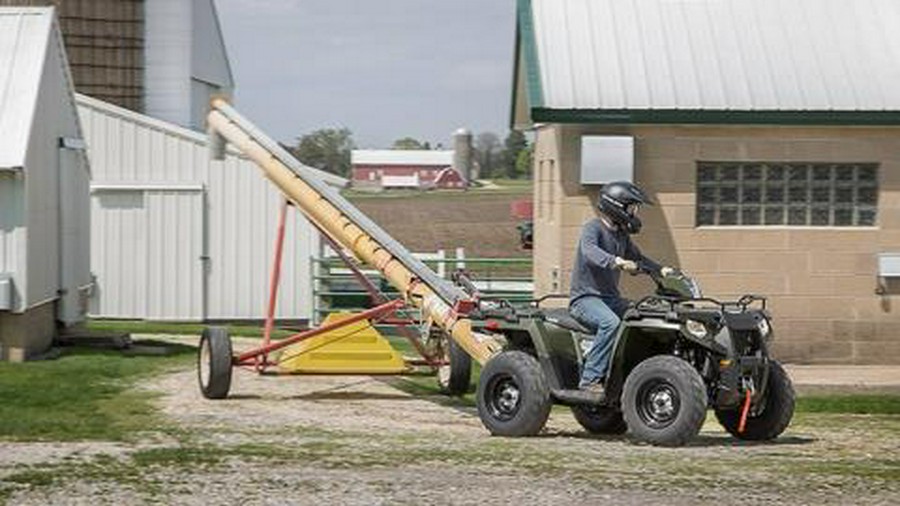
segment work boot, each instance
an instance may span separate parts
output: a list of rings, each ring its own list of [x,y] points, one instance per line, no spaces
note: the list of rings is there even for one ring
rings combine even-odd
[[[605,398],[605,388],[603,382],[594,382],[584,386],[580,386],[578,392],[578,396],[583,398],[587,401],[594,403],[595,402],[602,402]]]

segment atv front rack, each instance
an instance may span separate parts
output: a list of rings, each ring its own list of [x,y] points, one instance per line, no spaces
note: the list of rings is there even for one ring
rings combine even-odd
[[[752,294],[748,294],[735,301],[722,301],[709,297],[690,298],[689,299],[652,295],[644,297],[637,302],[634,307],[639,310],[653,311],[658,310],[653,306],[668,306],[668,311],[675,311],[677,307],[699,304],[710,304],[717,307],[723,312],[746,312],[755,303],[761,303],[760,309],[767,310],[767,297]]]

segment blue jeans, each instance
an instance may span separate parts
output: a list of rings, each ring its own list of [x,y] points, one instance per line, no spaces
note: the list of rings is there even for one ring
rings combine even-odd
[[[569,311],[572,317],[587,327],[596,329],[596,334],[592,343],[584,358],[584,363],[579,387],[583,387],[604,380],[621,318],[628,306],[627,301],[620,298],[592,296],[581,296],[569,305]]]

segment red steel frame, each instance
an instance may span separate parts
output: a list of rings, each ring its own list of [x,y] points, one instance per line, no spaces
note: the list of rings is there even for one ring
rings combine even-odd
[[[353,263],[336,243],[320,229],[316,226],[322,236],[331,246],[352,272],[354,276],[367,291],[376,306],[343,320],[295,334],[273,342],[271,336],[274,329],[275,313],[280,280],[287,212],[290,203],[285,199],[282,203],[279,213],[272,268],[270,275],[270,283],[263,337],[263,345],[233,356],[232,365],[238,367],[252,367],[261,373],[269,366],[277,365],[278,361],[269,361],[269,353],[279,350],[315,336],[365,320],[376,320],[397,325],[401,332],[413,345],[424,360],[406,361],[411,365],[424,365],[437,366],[441,364],[441,360],[430,356],[406,326],[413,322],[408,319],[387,319],[406,305],[402,300],[388,300],[374,285]]]

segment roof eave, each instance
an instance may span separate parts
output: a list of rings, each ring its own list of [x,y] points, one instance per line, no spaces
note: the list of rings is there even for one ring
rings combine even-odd
[[[900,110],[859,111],[851,110],[734,110],[660,109],[563,109],[539,107],[530,107],[531,121],[545,123],[572,123],[618,125],[637,124],[714,124],[824,126],[900,126]]]

